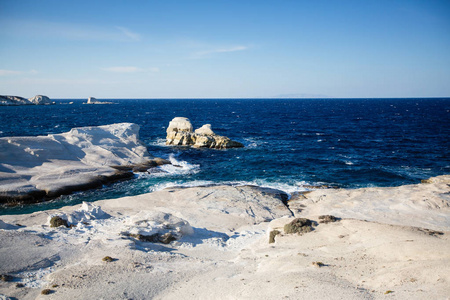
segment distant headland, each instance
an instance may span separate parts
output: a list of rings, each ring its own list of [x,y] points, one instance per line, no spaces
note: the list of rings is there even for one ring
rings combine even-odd
[[[50,98],[46,96],[42,95],[37,95],[31,98],[27,99],[22,97],[16,96],[0,95],[0,106],[9,106],[30,105],[51,105],[56,103],[52,102]]]

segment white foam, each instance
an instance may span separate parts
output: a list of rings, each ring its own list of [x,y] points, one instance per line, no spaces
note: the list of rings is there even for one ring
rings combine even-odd
[[[244,138],[244,143],[245,149],[252,149],[257,148],[262,145],[265,144],[269,143],[266,141],[259,140],[255,138]]]
[[[185,161],[180,161],[175,158],[175,155],[171,154],[170,153],[169,160],[171,164],[164,165],[157,167],[161,170],[167,174],[165,175],[189,175],[198,173],[200,170],[200,165],[195,164],[191,164]],[[165,176],[164,173],[155,173],[156,176]]]
[[[164,138],[157,138],[148,144],[151,144],[149,145],[158,146],[166,146],[166,139]]]

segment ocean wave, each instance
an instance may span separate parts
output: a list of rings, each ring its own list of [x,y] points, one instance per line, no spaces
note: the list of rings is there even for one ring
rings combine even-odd
[[[153,140],[149,143],[149,145],[156,146],[166,146],[166,139],[164,138],[157,138]]]
[[[257,148],[263,144],[267,144],[267,142],[266,141],[262,141],[256,138],[250,137],[242,139],[244,142],[243,143],[245,148],[248,149],[253,149]]]
[[[186,161],[176,159],[174,154],[170,154],[168,160],[172,163],[164,165],[151,169],[149,169],[147,173],[141,173],[137,174],[138,179],[148,178],[169,177],[173,176],[177,176],[192,175],[198,173],[200,170],[200,165],[196,164],[191,164]]]

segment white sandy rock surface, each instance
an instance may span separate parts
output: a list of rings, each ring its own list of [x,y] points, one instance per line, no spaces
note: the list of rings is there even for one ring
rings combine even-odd
[[[306,217],[317,222],[312,231],[301,235],[284,233],[284,225],[294,220],[293,212],[284,205],[285,197],[280,191],[249,186],[215,186],[187,188],[172,188],[144,195],[99,201],[53,211],[37,212],[30,215],[1,216],[0,245],[0,272],[14,276],[14,282],[0,282],[0,294],[21,299],[284,299],[447,299],[450,294],[450,253],[449,227],[440,216],[447,213],[444,205],[435,205],[428,209],[426,218],[421,217],[424,210],[416,209],[412,204],[425,197],[435,203],[448,200],[450,175],[434,178],[433,183],[403,186],[396,188],[373,188],[379,192],[371,195],[373,201],[382,205],[385,198],[390,205],[401,204],[403,213],[408,211],[408,219],[400,216],[396,210],[379,212],[372,209],[363,209],[361,215],[339,216],[343,219],[326,224],[319,222],[320,205],[324,205],[324,212],[331,212],[326,206],[342,200],[333,196],[345,191],[352,202],[344,204],[353,209],[359,198],[364,203],[363,189],[330,191],[319,191],[305,195],[312,198],[290,200],[295,217]],[[160,231],[171,230],[179,233],[178,240],[167,244],[143,242],[129,236],[129,232],[152,233]],[[70,220],[78,226],[70,228],[48,228],[48,217],[56,214]],[[426,222],[419,223],[420,227],[410,226],[409,218],[424,219],[442,230],[438,231],[424,227]],[[318,192],[327,194],[326,200],[316,203],[311,201]],[[269,244],[269,233],[272,229],[281,232],[275,238],[275,243]],[[395,220],[396,225],[382,223],[376,219],[380,216],[388,220]],[[38,294],[44,288],[50,288],[53,293],[45,296]],[[111,262],[101,261],[106,255],[116,259]],[[23,288],[15,287],[18,282],[25,284]]]
[[[105,126],[74,128],[68,132],[59,134],[51,134],[47,136],[25,137],[8,137],[0,138],[0,197],[19,197],[34,193],[51,196],[56,195],[68,188],[75,189],[102,179],[117,176],[118,171],[110,166],[127,166],[145,163],[151,159],[145,146],[139,140],[139,126],[131,123],[120,123]]]

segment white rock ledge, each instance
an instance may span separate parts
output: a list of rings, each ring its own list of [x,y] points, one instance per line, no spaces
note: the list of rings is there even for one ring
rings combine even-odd
[[[168,163],[164,160],[151,157],[146,148],[139,140],[139,126],[132,123],[121,123],[94,127],[88,127],[74,128],[68,132],[59,134],[51,134],[47,136],[25,137],[8,137],[0,138],[0,202],[13,202],[20,201],[30,202],[37,201],[43,198],[52,198],[75,191],[84,190],[98,187],[108,182],[133,177],[132,170],[143,171],[153,166]]]

